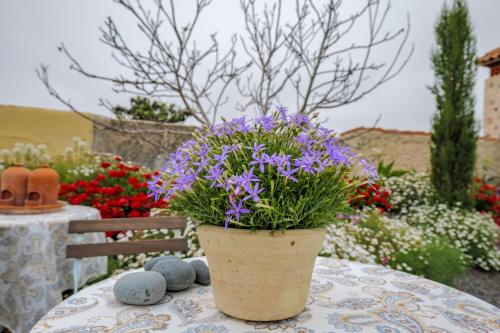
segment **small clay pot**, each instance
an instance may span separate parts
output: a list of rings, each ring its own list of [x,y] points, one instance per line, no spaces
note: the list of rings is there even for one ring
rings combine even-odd
[[[0,199],[0,205],[5,206],[23,206],[26,198],[27,192],[27,185],[29,176],[31,171],[20,164],[18,164],[4,170],[1,176]]]
[[[46,166],[44,166],[31,172],[28,180],[27,189],[27,196],[25,201],[25,205],[31,207],[37,206],[54,205],[58,203],[59,187],[59,181],[60,177],[56,171]]]

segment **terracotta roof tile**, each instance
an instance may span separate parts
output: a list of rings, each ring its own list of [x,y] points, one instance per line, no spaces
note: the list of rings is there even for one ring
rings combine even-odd
[[[490,51],[478,59],[478,63],[484,66],[487,66],[500,62],[500,48],[496,48],[496,49]]]

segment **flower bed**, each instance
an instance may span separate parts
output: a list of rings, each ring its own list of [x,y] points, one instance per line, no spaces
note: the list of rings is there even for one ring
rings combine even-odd
[[[491,214],[497,225],[500,226],[500,187],[496,186],[497,185],[487,183],[486,181],[480,178],[476,178],[475,183],[475,187],[473,193],[473,198],[475,202],[475,209],[483,213],[487,213]]]
[[[163,199],[156,201],[151,200],[148,196],[148,188],[147,181],[152,179],[152,175],[146,172],[136,165],[128,165],[122,162],[121,158],[117,157],[111,162],[103,161],[97,169],[98,173],[94,178],[88,181],[84,180],[79,180],[72,183],[65,183],[61,184],[60,195],[61,200],[65,200],[74,205],[82,205],[96,207],[100,212],[102,218],[143,217],[149,216],[151,208],[165,208],[169,204]],[[117,233],[107,233],[108,237]]]

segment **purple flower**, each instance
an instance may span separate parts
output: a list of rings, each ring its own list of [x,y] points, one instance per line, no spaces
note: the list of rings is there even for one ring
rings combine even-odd
[[[276,110],[280,113],[280,117],[281,119],[286,121],[288,120],[288,116],[287,115],[288,109],[282,106],[276,106]]]
[[[269,132],[270,131],[277,126],[277,125],[273,116],[263,116],[257,119],[257,123],[261,125],[265,132]]]
[[[233,146],[224,145],[222,148],[221,154],[215,154],[213,158],[221,164],[226,160],[230,152],[232,152],[234,148]]]
[[[306,154],[301,157],[296,159],[295,158],[294,165],[295,166],[303,170],[308,173],[313,174],[315,173],[314,165],[315,161],[313,157],[307,154]]]
[[[368,177],[368,182],[370,182],[370,183],[375,181],[379,178],[377,170],[375,166],[364,159],[360,159],[359,161],[362,166],[363,166],[364,170]]]
[[[349,148],[341,146],[327,145],[326,148],[326,152],[327,152],[330,159],[333,163],[335,165],[344,165],[348,166],[351,165],[351,159],[353,155]]]
[[[332,137],[331,139],[330,136],[330,135],[334,133],[334,131],[326,128],[324,127],[319,127],[318,130],[320,133],[320,135],[321,139],[325,140],[329,140],[334,139],[332,140],[337,141],[337,139]]]
[[[258,164],[260,172],[262,172],[262,174],[265,170],[265,166],[268,162],[269,164],[269,157],[266,153],[262,153],[261,156],[253,156],[253,159],[249,164],[253,166]]]
[[[302,127],[307,127],[310,125],[310,121],[307,115],[300,113],[294,113],[290,118],[291,123],[297,126]]]
[[[231,128],[232,128],[236,131],[242,132],[243,133],[247,133],[253,130],[252,126],[247,125],[248,121],[246,118],[246,116],[241,116],[243,117],[233,119],[229,124]]]
[[[252,212],[248,209],[247,208],[243,208],[243,201],[239,199],[238,203],[232,201],[231,203],[232,209],[226,211],[225,214],[226,215],[228,216],[233,215],[238,222],[240,219],[240,215],[244,213],[248,213]]]
[[[318,141],[312,138],[311,138],[310,134],[306,132],[300,132],[294,139],[295,141],[306,146],[306,147],[310,147],[311,146],[317,142]]]
[[[256,176],[253,174],[254,168],[252,167],[247,171],[243,172],[242,176],[241,174],[241,179],[246,183],[254,182],[258,182],[261,180]]]
[[[266,149],[264,144],[262,144],[254,143],[253,147],[247,147],[247,148],[252,150],[252,157],[256,156],[261,150],[265,150]]]
[[[264,190],[264,188],[260,189],[259,188],[259,184],[257,183],[251,188],[247,189],[247,190],[248,195],[242,200],[247,200],[251,198],[252,198],[254,202],[259,202],[260,200],[258,194]]]
[[[299,182],[298,181],[293,175],[295,173],[300,169],[298,168],[292,169],[290,168],[290,164],[288,161],[285,165],[285,167],[282,166],[278,167],[278,171],[279,171],[281,175],[295,182]]]
[[[205,178],[213,181],[210,187],[211,188],[215,187],[217,182],[222,175],[224,171],[224,169],[219,167],[218,165],[217,165],[212,168],[208,170],[208,174]]]

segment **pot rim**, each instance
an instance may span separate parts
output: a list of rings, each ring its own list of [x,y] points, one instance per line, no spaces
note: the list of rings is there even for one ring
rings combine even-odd
[[[258,233],[265,233],[269,234],[274,232],[276,234],[281,234],[281,235],[290,233],[311,232],[326,230],[326,227],[305,228],[303,229],[285,229],[284,231],[280,229],[273,230],[267,229],[263,229],[255,230],[249,229],[229,228],[231,227],[226,228],[222,226],[217,226],[209,224],[197,224],[195,228],[205,228],[217,230],[226,232],[237,233],[253,234]]]

